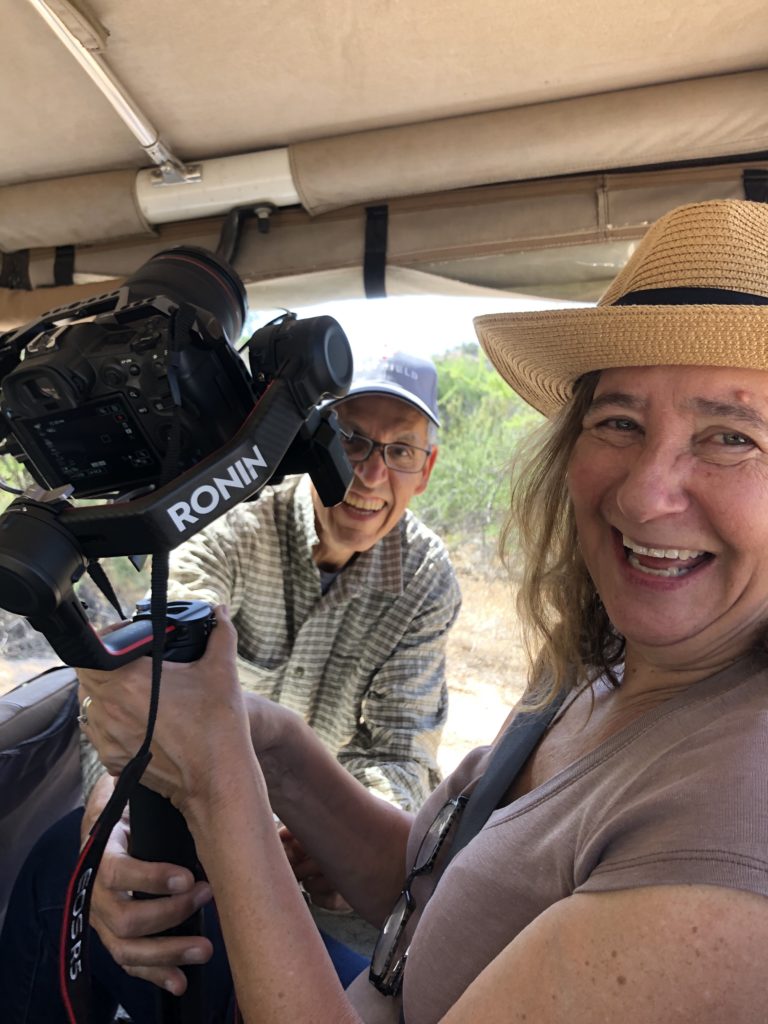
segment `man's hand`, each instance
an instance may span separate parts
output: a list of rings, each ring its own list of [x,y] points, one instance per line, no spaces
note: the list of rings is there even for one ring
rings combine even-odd
[[[351,911],[351,907],[327,880],[314,860],[309,857],[302,846],[285,826],[280,826],[279,833],[287,858],[297,879],[309,895],[314,905],[327,910],[336,911]]]
[[[212,944],[203,936],[181,936],[159,937],[158,933],[181,923],[211,899],[208,883],[196,882],[189,870],[172,864],[143,862],[128,854],[129,827],[124,819],[116,825],[109,838],[94,884],[91,908],[91,923],[114,960],[130,975],[142,978],[179,996],[186,988],[186,977],[178,965],[206,963],[212,954]],[[145,900],[132,899],[133,890],[156,895],[164,898]]]

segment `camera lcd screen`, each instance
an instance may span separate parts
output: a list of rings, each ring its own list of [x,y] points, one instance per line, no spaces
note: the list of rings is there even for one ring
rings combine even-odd
[[[129,489],[141,483],[155,480],[160,470],[160,464],[148,443],[131,410],[122,396],[116,395],[77,408],[29,420],[23,425],[43,461],[56,472],[45,474],[54,485],[71,484],[82,493]]]

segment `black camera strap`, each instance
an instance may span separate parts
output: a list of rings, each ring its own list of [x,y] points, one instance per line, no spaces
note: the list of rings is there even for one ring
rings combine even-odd
[[[167,551],[153,555],[152,572],[151,612],[153,629],[152,650],[152,679],[150,703],[146,733],[140,749],[120,774],[112,795],[91,829],[71,878],[65,901],[60,944],[60,990],[70,1024],[88,1024],[90,1011],[90,973],[88,961],[89,917],[94,880],[111,832],[121,817],[131,795],[135,790],[151,758],[150,747],[156,720],[164,649],[169,556]]]
[[[89,937],[89,918],[93,884],[108,838],[121,816],[129,797],[142,775],[151,757],[146,751],[141,757],[137,754],[121,774],[110,799],[92,828],[80,855],[67,892],[63,913],[59,963],[61,993],[68,1019],[73,1024],[88,1024],[90,1009],[90,976],[88,955]]]
[[[150,747],[156,721],[166,637],[167,592],[169,573],[169,549],[153,554],[150,609],[152,628],[152,671],[150,703],[145,737],[139,750],[121,773],[111,797],[94,824],[82,849],[68,888],[64,909],[60,946],[60,986],[65,1008],[71,1024],[88,1024],[90,1011],[90,972],[88,962],[89,916],[94,880],[111,832],[121,817],[151,758]],[[168,378],[174,405],[167,448],[161,473],[160,487],[173,478],[179,463],[181,433],[180,411],[182,402],[178,376],[178,352],[189,341],[189,333],[195,314],[194,307],[183,305],[174,318],[168,353]],[[107,575],[98,567],[104,580]]]
[[[167,550],[153,556],[151,593],[152,639],[152,674],[150,703],[146,733],[140,749],[120,774],[112,795],[91,829],[71,878],[64,905],[60,949],[60,989],[70,1024],[88,1024],[90,1008],[90,974],[88,960],[89,916],[93,885],[109,836],[122,815],[129,798],[139,782],[151,758],[150,747],[156,721],[164,650],[169,554]]]

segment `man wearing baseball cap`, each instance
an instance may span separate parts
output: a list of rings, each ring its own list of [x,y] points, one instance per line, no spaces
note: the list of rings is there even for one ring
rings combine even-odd
[[[355,471],[355,476],[343,501],[330,509],[323,507],[317,496],[313,495],[319,542],[314,554],[315,563],[322,569],[339,570],[364,551],[368,551],[399,524],[411,499],[425,490],[437,455],[437,372],[432,362],[402,353],[381,360],[373,369],[356,374],[346,397],[333,403],[343,432],[343,445]]]

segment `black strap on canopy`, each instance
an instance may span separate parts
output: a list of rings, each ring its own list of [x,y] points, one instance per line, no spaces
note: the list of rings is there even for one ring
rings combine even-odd
[[[768,202],[768,169],[764,168],[746,168],[742,173],[742,179],[745,199],[752,201],[763,202]]]
[[[74,277],[75,255],[75,247],[72,245],[61,245],[56,247],[54,259],[53,270],[54,284],[57,286],[68,286],[73,284]]]
[[[2,253],[0,264],[0,287],[16,290],[32,291],[32,287],[29,272],[29,249],[24,249],[8,253]]]
[[[388,205],[379,205],[366,207],[366,221],[365,246],[363,270],[364,284],[366,298],[386,298],[386,276],[388,217]]]

